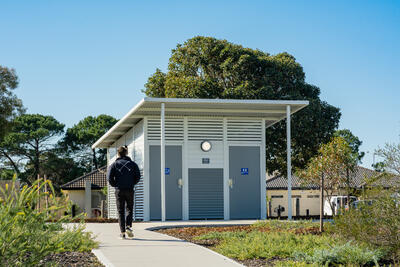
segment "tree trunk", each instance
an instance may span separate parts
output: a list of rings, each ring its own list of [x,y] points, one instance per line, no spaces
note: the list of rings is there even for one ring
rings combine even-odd
[[[321,177],[320,188],[320,231],[322,234],[323,230],[323,226],[324,210],[324,176],[322,173]]]
[[[37,139],[36,141],[35,153],[34,164],[35,171],[34,175],[36,175],[33,177],[39,177],[40,173],[40,158],[39,143]]]
[[[19,174],[20,174],[20,172],[16,164],[12,159],[6,152],[2,151],[1,151],[3,155],[7,158],[13,167],[16,173]]]
[[[95,169],[98,169],[98,165],[96,155],[95,149],[92,149],[93,154],[92,152],[93,158],[93,162]]]
[[[350,209],[350,180],[349,169],[347,166],[346,170],[347,180],[347,204]]]

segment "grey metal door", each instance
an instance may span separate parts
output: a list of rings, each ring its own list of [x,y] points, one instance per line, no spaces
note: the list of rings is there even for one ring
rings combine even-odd
[[[224,215],[223,181],[223,169],[215,168],[191,168],[188,170],[189,176],[189,219],[223,219]]]
[[[166,170],[165,180],[166,214],[166,219],[171,220],[182,220],[182,189],[178,183],[179,179],[182,179],[182,146],[173,146],[167,145],[165,151],[166,162],[165,166]],[[150,198],[150,220],[161,220],[161,173],[160,146],[156,145],[152,145],[150,148]]]
[[[229,178],[232,180],[230,186],[230,219],[251,219],[260,218],[261,216],[260,167],[260,147],[244,146],[229,146]]]

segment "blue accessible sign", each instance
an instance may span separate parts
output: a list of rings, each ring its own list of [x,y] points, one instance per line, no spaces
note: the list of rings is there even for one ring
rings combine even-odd
[[[165,175],[170,175],[170,168],[165,168]]]
[[[248,175],[249,171],[248,168],[241,168],[241,175]]]

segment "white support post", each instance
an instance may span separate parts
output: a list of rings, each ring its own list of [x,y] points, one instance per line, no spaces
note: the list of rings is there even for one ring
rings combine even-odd
[[[261,194],[261,219],[264,220],[267,218],[267,214],[266,191],[266,133],[265,131],[266,127],[266,123],[265,119],[262,119],[262,140],[260,150],[260,157],[261,175],[260,180]]]
[[[290,105],[287,105],[286,109],[287,115],[287,169],[288,189],[288,220],[292,220],[292,191],[291,193],[292,185],[292,179],[291,152],[291,109]]]
[[[224,184],[223,188],[224,192],[224,220],[230,220],[230,195],[229,174],[229,145],[227,139],[227,118],[223,118],[223,141],[224,161],[224,165],[223,178]]]
[[[184,135],[183,148],[182,169],[182,177],[183,181],[182,194],[182,212],[183,220],[187,221],[188,219],[189,221],[189,201],[188,170],[187,166],[188,148],[188,117],[184,116]]]
[[[161,139],[161,150],[161,157],[160,155],[161,163],[161,217],[162,221],[166,221],[166,215],[165,194],[165,103],[161,103]]]

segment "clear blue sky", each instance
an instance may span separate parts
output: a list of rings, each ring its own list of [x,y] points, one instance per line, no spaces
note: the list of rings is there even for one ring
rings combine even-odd
[[[342,113],[340,128],[348,128],[364,142],[362,150],[371,152],[365,155],[363,166],[371,166],[373,150],[387,142],[399,142],[400,126],[400,1],[212,1],[18,1],[2,0],[0,8],[0,65],[15,68],[20,78],[20,85],[16,92],[30,112],[52,115],[67,126],[71,126],[87,115],[109,114],[119,118],[143,97],[141,90],[148,77],[158,68],[166,70],[171,51],[177,44],[197,35],[211,36],[274,54],[285,51],[294,55],[304,68],[308,82],[321,87],[321,98],[331,104],[340,108]]]

